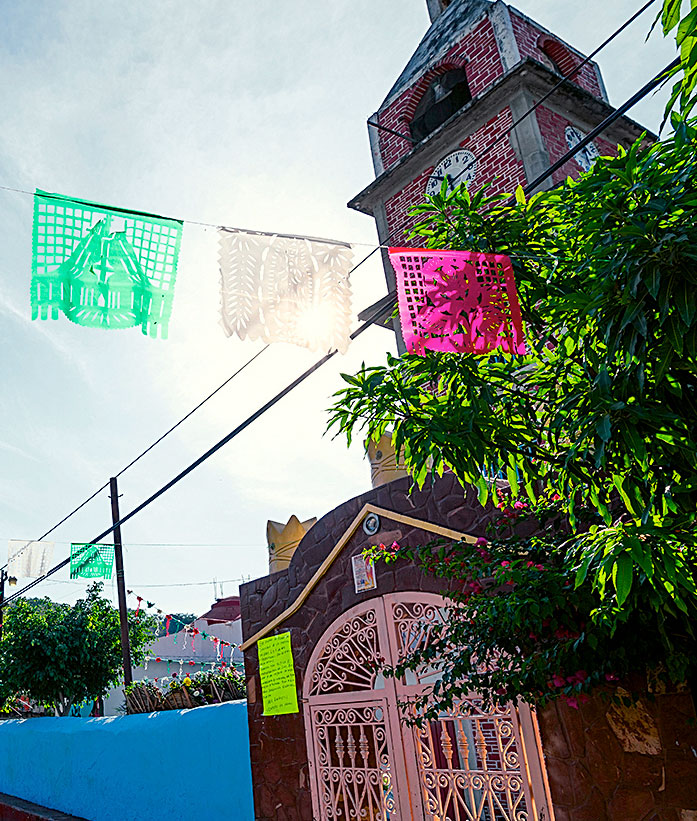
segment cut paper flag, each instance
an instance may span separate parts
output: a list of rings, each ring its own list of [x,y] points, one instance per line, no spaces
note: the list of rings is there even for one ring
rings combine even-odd
[[[513,354],[524,354],[526,350],[521,315],[511,262],[507,256],[487,253],[405,248],[389,248],[389,257],[396,273],[399,311],[404,339],[408,352],[422,354],[426,350],[484,354],[498,348]]]
[[[352,265],[353,253],[350,245],[319,240],[271,234],[243,232],[222,227],[219,231],[219,254],[221,277],[221,321],[226,334],[268,342],[287,342],[324,353],[335,348],[344,353],[349,345],[351,310],[351,289],[348,275]]]
[[[280,634],[259,640],[257,644],[264,716],[291,714],[299,712],[294,664],[291,646],[290,633],[285,632]]]
[[[114,559],[114,545],[72,543],[71,547],[70,564],[70,578],[74,579],[79,577],[111,579]]]
[[[61,311],[72,322],[87,327],[119,329],[139,326],[144,334],[166,338],[170,316],[182,233],[182,222],[114,208],[37,190],[34,197],[33,247],[31,295],[32,319],[57,319]]]
[[[23,578],[35,578],[43,575],[50,567],[53,555],[54,543],[45,541],[8,540],[8,561],[7,572],[8,576]]]

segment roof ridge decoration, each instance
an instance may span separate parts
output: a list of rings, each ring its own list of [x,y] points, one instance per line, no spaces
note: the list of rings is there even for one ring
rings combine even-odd
[[[476,537],[439,525],[430,522],[373,505],[369,503],[364,505],[302,590],[291,605],[248,639],[240,645],[240,650],[245,651],[255,644],[259,639],[263,638],[299,610],[319,582],[346,546],[367,515],[372,513],[399,523],[409,525],[443,537],[472,543],[476,542]]]

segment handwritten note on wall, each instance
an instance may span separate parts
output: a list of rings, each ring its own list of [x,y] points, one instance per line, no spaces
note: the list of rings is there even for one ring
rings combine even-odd
[[[257,644],[263,703],[263,716],[281,715],[299,712],[294,666],[290,637],[290,633],[287,632],[259,640]]]

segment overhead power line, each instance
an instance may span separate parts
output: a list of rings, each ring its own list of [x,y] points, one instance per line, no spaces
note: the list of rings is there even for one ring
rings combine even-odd
[[[202,400],[183,417],[173,425],[116,474],[116,478],[118,478],[154,448],[158,444],[169,435],[242,372],[270,347],[267,344],[249,359],[229,377]],[[37,539],[29,541],[13,558],[18,557],[35,543],[44,539],[83,508],[104,490],[109,487],[109,482],[107,481],[69,513]],[[379,245],[371,251],[349,271],[348,275],[352,274],[377,252]],[[6,569],[9,563],[4,563],[1,569]]]
[[[244,582],[250,580],[246,575],[241,577],[232,579],[210,579],[205,581],[147,584],[134,583],[132,586],[139,589],[150,588],[168,588],[181,587],[204,586],[209,586],[215,583],[219,585],[224,584]],[[47,584],[60,584],[85,585],[92,583],[95,579],[53,579]]]
[[[650,7],[658,0],[649,0],[629,18],[568,74],[562,78],[536,103],[516,120],[509,129],[503,132],[482,150],[481,154],[473,159],[453,179],[453,184],[475,163],[480,160],[552,95],[568,81],[575,76],[600,52]],[[124,213],[159,219],[169,219],[183,223],[208,228],[220,228],[221,224],[161,215],[136,209],[128,209],[112,205],[111,210]],[[413,146],[419,144],[411,136],[387,127],[379,123],[369,120],[367,125],[397,135]],[[0,185],[0,190],[21,194],[33,197],[35,192],[17,187]],[[299,239],[312,239],[318,241],[336,243],[336,240],[284,233],[284,237]],[[264,234],[275,233],[245,228],[229,227],[229,230]],[[386,247],[364,242],[350,242],[349,245],[371,247]],[[53,195],[47,193],[42,196],[49,197]]]
[[[245,429],[338,352],[333,350],[319,360],[257,411],[183,471],[120,520],[90,542],[97,543],[119,526],[134,516],[158,498]],[[622,116],[639,101],[665,81],[669,73],[681,61],[676,58],[621,106],[606,118],[581,141],[524,188],[526,193],[530,193],[617,119]],[[353,340],[382,317],[384,311],[394,303],[396,293],[392,291],[376,304],[371,315],[349,338]],[[69,558],[64,560],[42,576],[7,598],[0,605],[1,609],[69,563]],[[586,59],[585,64],[650,6],[656,0],[650,0]],[[62,520],[60,525],[106,487],[107,483]],[[375,254],[382,245],[376,247],[348,273],[353,272]],[[548,92],[547,97],[568,80],[567,76]],[[541,104],[540,100],[523,117],[527,116]],[[261,350],[249,362],[245,363],[244,368],[265,349]],[[150,450],[156,442],[141,455]],[[57,525],[44,535],[56,529]],[[186,416],[194,412],[202,403]]]
[[[179,482],[252,424],[323,365],[337,354],[338,350],[333,350],[320,359],[267,402],[203,454],[149,497],[89,542],[89,544],[96,544],[147,507]],[[0,609],[5,607],[14,600],[43,581],[70,563],[69,556],[47,572],[4,600],[0,605]],[[373,314],[349,336],[352,342],[380,318],[388,299],[393,299],[394,294],[389,294],[378,303]]]
[[[160,436],[119,471],[115,476],[119,477],[132,467],[197,411],[207,402],[232,381],[269,348],[268,344],[258,351],[216,388]],[[108,481],[99,488],[36,540],[31,541],[13,556],[14,559],[19,556],[33,544],[44,539],[84,507],[110,485]],[[0,569],[4,569],[9,565],[7,563]]]
[[[663,83],[668,77],[673,68],[680,64],[680,59],[676,58],[623,104],[602,121],[598,126],[591,131],[570,151],[554,163],[544,172],[525,186],[524,190],[526,194],[534,191],[539,185],[560,168],[579,151],[602,133],[616,120],[622,116],[638,102]]]
[[[256,548],[267,547],[259,542],[254,543],[220,542],[178,542],[174,543],[129,541],[128,544],[123,545],[124,549],[146,547],[183,548],[190,548],[194,547],[201,548]],[[50,541],[56,545],[72,545],[75,541],[55,540]]]
[[[451,181],[453,187],[463,174],[490,152],[495,146],[512,133],[514,129],[535,112],[538,108],[581,71],[600,52],[650,7],[657,0],[649,0],[642,7],[629,18],[568,74],[563,77],[533,105],[516,120],[512,124],[510,128],[501,133],[484,148],[479,156],[472,159]],[[581,148],[577,145],[574,150],[578,152]]]

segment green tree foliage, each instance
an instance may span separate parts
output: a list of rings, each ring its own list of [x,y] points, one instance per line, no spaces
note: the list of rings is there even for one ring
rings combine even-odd
[[[697,0],[663,0],[662,8],[656,23],[660,22],[664,36],[674,32],[680,60],[680,65],[671,70],[668,77],[677,77],[665,111],[666,119],[677,105],[680,118],[684,119],[689,115],[697,101],[695,90],[697,84]]]
[[[588,619],[611,638],[637,608],[652,607],[656,631],[666,620],[683,619],[682,632],[694,648],[697,609],[695,521],[697,506],[697,137],[694,127],[683,121],[674,138],[650,147],[641,141],[615,158],[601,158],[588,174],[526,200],[520,189],[514,200],[480,191],[471,197],[463,186],[450,195],[445,191],[414,210],[422,218],[413,235],[429,247],[501,252],[512,256],[530,351],[525,357],[495,353],[483,356],[438,353],[389,359],[385,367],[364,367],[356,376],[343,376],[348,386],[337,394],[330,424],[349,435],[359,429],[375,440],[389,429],[403,461],[420,485],[432,471],[452,470],[461,482],[478,487],[481,501],[502,502],[495,479],[507,478],[512,498],[536,505],[555,495],[572,528],[562,542],[536,543],[536,551],[563,557],[558,570],[572,580],[578,596],[589,595]],[[659,634],[663,660],[677,670],[673,629]],[[547,674],[556,674],[551,656]]]
[[[68,715],[72,706],[104,695],[122,679],[119,612],[101,595],[102,583],[96,583],[88,588],[85,598],[71,605],[55,602],[49,599],[20,599],[6,609],[0,646],[0,690],[4,697],[22,694],[54,710],[57,715]],[[153,638],[154,619],[141,613],[137,619],[131,611],[129,621],[132,665],[136,666],[144,660],[146,647]]]
[[[533,498],[538,483],[549,484],[567,500],[570,514],[578,498],[592,503],[609,523],[611,498],[618,493],[634,517],[642,523],[665,521],[672,527],[694,522],[697,495],[697,223],[696,136],[691,129],[689,139],[642,147],[640,142],[615,158],[600,158],[588,175],[509,206],[505,197],[479,192],[471,198],[463,186],[414,209],[425,218],[413,232],[429,247],[501,252],[512,256],[530,352],[525,358],[495,352],[484,356],[432,353],[389,360],[387,367],[364,368],[340,394],[331,423],[348,433],[358,424],[376,439],[389,427],[420,484],[431,469],[452,468],[462,481],[478,486],[484,501],[495,486],[491,476],[506,475],[516,495],[520,489]]]
[[[489,536],[475,542],[433,543],[414,548],[394,546],[373,548],[372,555],[387,562],[407,559],[447,582],[449,605],[447,617],[430,632],[428,642],[416,647],[399,668],[387,672],[401,676],[405,669],[438,668],[443,672],[439,682],[418,701],[418,714],[436,718],[440,710],[450,708],[455,698],[475,690],[490,704],[522,698],[537,705],[559,697],[575,708],[588,699],[587,691],[599,685],[610,687],[621,680],[625,685],[648,670],[654,677],[680,681],[695,674],[694,633],[677,607],[666,607],[643,577],[632,583],[630,560],[618,562],[617,596],[606,596],[575,570],[566,552],[571,531],[562,513],[563,503],[548,496],[531,505],[522,501],[502,505],[501,514],[489,525]],[[588,524],[599,519],[593,510],[582,511]],[[668,546],[679,555],[680,542]]]

